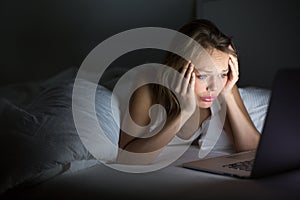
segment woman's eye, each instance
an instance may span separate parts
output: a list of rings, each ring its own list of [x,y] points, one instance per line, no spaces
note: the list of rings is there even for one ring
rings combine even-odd
[[[207,75],[197,75],[197,78],[202,79],[206,79],[207,77]]]
[[[223,78],[227,77],[227,73],[225,73],[218,75],[221,77],[219,78]]]

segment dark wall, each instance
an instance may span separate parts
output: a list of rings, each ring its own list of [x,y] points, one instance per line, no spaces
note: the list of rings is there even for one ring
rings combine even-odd
[[[270,87],[272,83],[273,77],[276,71],[281,68],[300,68],[299,60],[300,34],[300,2],[296,0],[211,0],[211,1],[203,0],[201,6],[198,4],[198,16],[212,20],[228,35],[233,37],[235,44],[239,51],[240,69],[240,77],[239,86],[252,85]]]
[[[298,58],[300,42],[299,38],[300,32],[299,24],[300,20],[299,4],[297,0],[166,0],[30,0],[26,1],[20,0],[0,0],[0,7],[0,57],[0,85],[23,81],[43,79],[51,76],[68,67],[78,67],[89,52],[102,41],[115,34],[133,28],[148,26],[156,26],[177,29],[191,19],[196,17],[210,19],[218,25],[222,31],[228,35],[232,36],[239,53],[240,69],[240,76],[239,85],[244,87],[248,85],[270,87],[275,73],[279,68],[292,67],[299,67]],[[129,63],[133,66],[149,60],[149,52],[141,51],[129,54],[118,61],[117,65]],[[155,57],[156,53],[150,52],[152,57]]]
[[[98,44],[109,37],[115,34],[128,29],[146,26],[156,26],[177,29],[192,18],[194,14],[194,1],[190,0],[84,0],[1,0],[0,5],[0,29],[1,35],[0,44],[0,85],[3,85],[15,82],[42,79],[50,76],[68,67],[79,67],[86,55]],[[141,56],[134,57],[141,60]]]

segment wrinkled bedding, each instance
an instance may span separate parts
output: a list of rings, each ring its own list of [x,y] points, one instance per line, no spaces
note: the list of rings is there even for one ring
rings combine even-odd
[[[30,185],[42,182],[58,175],[68,170],[77,170],[95,164],[95,162],[89,162],[77,163],[72,161],[89,161],[95,159],[86,149],[78,136],[74,123],[72,115],[72,91],[74,75],[76,71],[72,68],[61,73],[51,79],[39,82],[8,86],[0,89],[0,118],[1,124],[0,149],[3,165],[0,166],[0,193],[10,188],[17,186]],[[97,106],[96,110],[99,121],[105,131],[112,140],[117,141],[119,138],[111,138],[117,135],[118,130],[118,125],[111,119],[110,106],[111,91],[100,85],[98,87],[95,101]],[[91,118],[90,113],[84,113],[87,119]],[[94,131],[92,126],[90,131]]]
[[[0,150],[3,163],[0,168],[0,193],[17,186],[21,187],[38,183],[48,180],[63,173],[72,172],[92,166],[97,164],[98,162],[83,145],[77,133],[73,120],[71,107],[72,89],[74,78],[76,74],[76,68],[70,68],[47,80],[34,82],[23,83],[7,86],[0,88],[0,120],[1,124],[0,135]],[[258,130],[262,130],[271,91],[262,88],[248,87],[239,89],[242,97],[252,119]],[[112,95],[108,85],[99,85],[97,89],[96,98],[96,111],[99,122],[103,125],[105,131],[110,139],[116,144],[118,140],[119,122],[115,122],[112,118],[110,106]],[[87,118],[91,117],[89,113],[85,113]],[[115,80],[109,80],[110,83]]]

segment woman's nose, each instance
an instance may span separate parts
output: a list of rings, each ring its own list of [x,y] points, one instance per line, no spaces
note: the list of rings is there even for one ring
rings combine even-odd
[[[217,91],[218,90],[218,86],[219,84],[215,77],[210,77],[210,78],[207,82],[207,90],[212,91]]]

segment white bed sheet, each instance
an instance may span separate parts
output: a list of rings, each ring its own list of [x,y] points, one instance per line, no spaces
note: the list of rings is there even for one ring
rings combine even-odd
[[[88,168],[74,172],[70,171],[48,181],[30,188],[25,188],[17,190],[11,191],[4,196],[4,198],[40,199],[125,199],[186,199],[253,199],[300,199],[299,191],[300,187],[300,170],[256,180],[251,180],[241,179],[192,170],[181,167],[181,163],[197,159],[198,147],[193,145],[188,150],[181,158],[169,166],[154,172],[136,174],[117,171],[102,164],[98,164]],[[221,152],[212,152],[212,155],[216,155]]]

